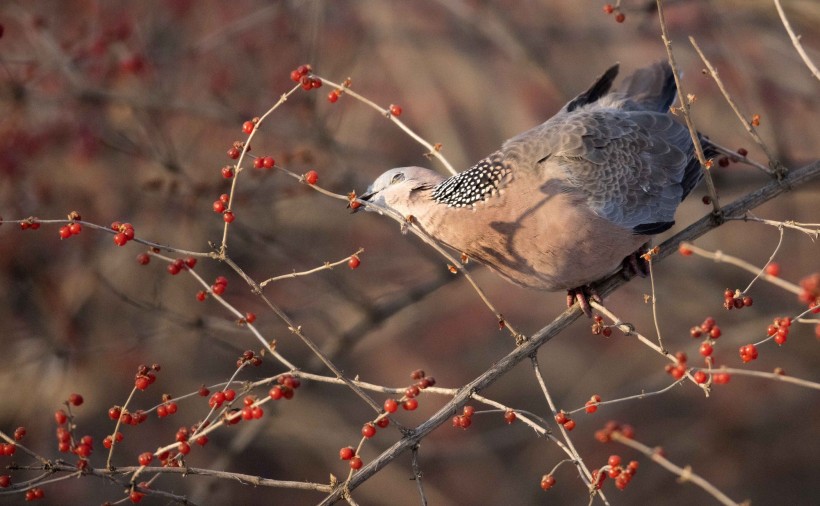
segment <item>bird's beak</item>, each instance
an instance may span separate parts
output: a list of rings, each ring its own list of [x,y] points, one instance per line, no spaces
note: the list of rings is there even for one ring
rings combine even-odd
[[[356,213],[366,208],[368,206],[363,206],[356,201],[352,201],[347,205],[351,210],[351,214]],[[356,197],[360,200],[364,201],[368,201],[376,194],[368,189],[363,195]]]

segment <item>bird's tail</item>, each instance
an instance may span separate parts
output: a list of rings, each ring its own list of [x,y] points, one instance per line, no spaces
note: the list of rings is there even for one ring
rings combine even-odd
[[[627,98],[639,104],[644,109],[660,112],[667,112],[677,96],[677,90],[673,73],[669,63],[665,61],[661,61],[646,67],[639,69],[624,79],[618,91]]]

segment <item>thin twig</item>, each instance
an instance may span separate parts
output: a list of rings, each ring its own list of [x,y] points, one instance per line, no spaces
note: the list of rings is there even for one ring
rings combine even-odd
[[[706,159],[698,133],[691,118],[690,111],[690,100],[688,95],[684,91],[680,77],[680,73],[675,60],[671,41],[668,35],[663,8],[663,0],[656,0],[663,41],[666,49],[669,63],[672,70],[681,105],[680,109],[683,115],[686,124],[693,142],[697,158],[701,166],[703,172],[714,213],[719,214],[721,210],[719,203],[717,192],[711,173],[711,164]]]
[[[765,153],[769,161],[769,166],[772,174],[778,177],[782,177],[786,170],[784,166],[779,162],[759,135],[753,125],[740,110],[719,77],[717,70],[706,57],[694,38],[690,35],[689,40],[692,45],[706,66],[709,73],[712,78],[718,86],[721,92],[739,120],[755,142]]]
[[[725,263],[739,267],[751,273],[756,274],[760,273],[760,278],[788,291],[797,295],[801,293],[802,289],[797,285],[775,276],[765,273],[765,267],[762,273],[760,268],[744,260],[729,254],[724,253],[721,250],[711,251],[701,248],[690,243],[681,243],[689,250],[699,256],[713,260],[718,263]]]
[[[349,87],[334,82],[319,76],[315,76],[320,78],[323,82],[340,90],[363,103],[374,109],[394,123],[412,138],[428,150],[428,154],[433,156],[439,160],[450,174],[455,175],[458,173],[444,156],[440,153],[440,146],[433,146],[416,133],[394,115],[389,110],[379,106],[379,105],[354,91]]]
[[[295,271],[291,273],[270,278],[260,283],[259,284],[260,288],[264,288],[267,284],[284,279],[295,278],[310,275],[323,270],[328,270],[339,265],[349,262],[353,258],[364,252],[364,248],[359,248],[355,253],[335,262],[326,262],[321,266],[306,271],[296,272]]]
[[[421,471],[418,461],[418,457],[419,445],[417,444],[411,449],[411,456],[413,475],[413,479],[416,483],[420,499],[420,504],[423,506],[427,506],[428,502],[423,486],[422,479],[423,474]]]
[[[773,0],[782,22],[796,50],[815,78],[820,79],[820,71],[814,64],[804,49],[800,41],[801,37],[794,32],[788,19],[781,5],[780,0]]]
[[[740,505],[727,496],[707,480],[693,472],[690,466],[682,468],[671,462],[658,451],[632,439],[627,438],[617,431],[614,431],[611,435],[613,440],[630,447],[642,453],[652,460],[679,477],[679,482],[691,482],[700,487],[715,498],[722,504],[730,506],[738,506]]]

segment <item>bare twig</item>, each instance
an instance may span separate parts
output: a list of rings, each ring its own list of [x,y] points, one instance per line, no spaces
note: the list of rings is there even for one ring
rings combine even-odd
[[[680,77],[680,73],[675,60],[671,41],[668,35],[663,8],[663,0],[656,0],[663,41],[666,49],[669,63],[672,70],[678,93],[681,106],[681,110],[692,140],[698,160],[702,168],[713,208],[713,212],[716,214],[720,213],[720,207],[716,188],[711,173],[711,164],[706,159],[699,136],[690,115],[690,102],[689,97],[684,91]]]
[[[780,177],[785,173],[786,169],[776,158],[762,139],[757,132],[754,126],[740,110],[719,77],[717,70],[706,57],[697,43],[693,36],[689,37],[690,42],[706,66],[711,77],[715,81],[724,97],[744,127],[751,136],[755,142],[765,153],[769,161],[769,166],[773,175]]]
[[[806,65],[814,76],[816,78],[820,81],[820,71],[811,60],[800,42],[800,36],[795,33],[781,5],[780,0],[773,0],[784,27],[786,30],[797,52]]]
[[[722,504],[732,506],[740,506],[741,503],[737,503],[723,493],[707,480],[693,472],[690,466],[682,468],[671,462],[656,449],[652,448],[632,439],[627,438],[619,432],[615,431],[611,436],[613,440],[630,447],[642,453],[652,460],[679,477],[679,482],[691,482],[700,487],[712,496]]]

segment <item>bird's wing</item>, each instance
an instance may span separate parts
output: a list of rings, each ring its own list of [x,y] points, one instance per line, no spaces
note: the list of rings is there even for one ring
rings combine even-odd
[[[586,194],[588,205],[596,214],[618,225],[641,234],[657,234],[673,226],[676,207],[699,179],[699,167],[692,153],[692,141],[685,127],[666,114],[647,111],[635,111],[612,109],[578,111],[567,115],[552,128],[549,141],[543,144],[551,145],[546,163],[557,164],[565,175],[567,186]]]
[[[569,116],[560,131],[559,145],[554,153],[553,163],[559,163],[565,171],[568,183],[585,194],[590,208],[597,214],[622,227],[633,229],[636,233],[649,234],[658,233],[672,226],[676,209],[688,189],[684,188],[688,168],[692,165],[692,142],[685,128],[667,114],[642,111],[601,110],[584,112]]]

